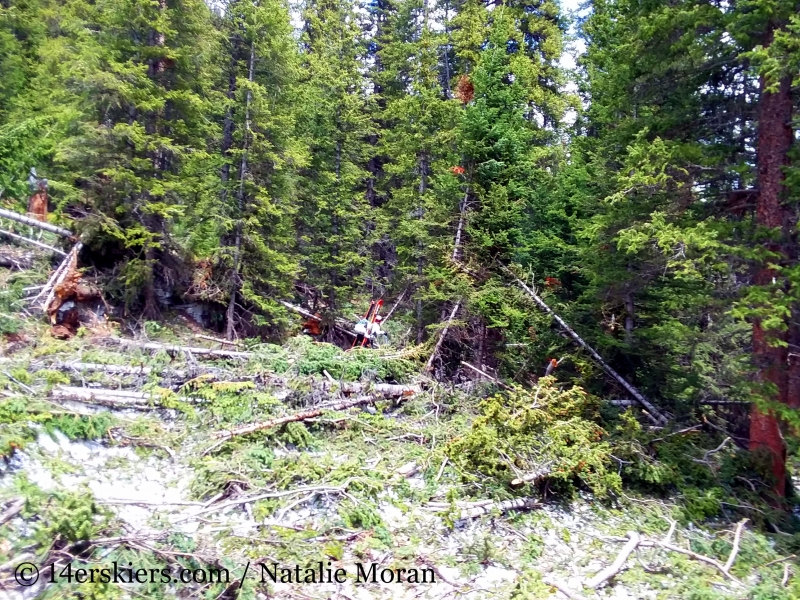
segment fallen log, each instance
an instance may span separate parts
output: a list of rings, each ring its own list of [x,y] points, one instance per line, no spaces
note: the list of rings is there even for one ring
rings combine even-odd
[[[201,334],[195,334],[194,337],[198,339],[201,339],[217,343],[224,345],[239,346],[241,342],[233,340],[227,340]]]
[[[113,390],[96,390],[85,388],[81,388],[61,389],[57,388],[52,390],[50,394],[53,399],[58,400],[67,400],[90,404],[120,408],[150,408],[160,406],[157,397],[131,396],[103,393]]]
[[[212,437],[219,440],[226,440],[239,435],[244,435],[267,429],[284,425],[288,423],[300,421],[320,416],[327,411],[337,411],[344,410],[355,407],[374,403],[377,397],[373,395],[368,395],[349,400],[345,400],[318,408],[308,410],[282,417],[275,418],[234,429],[225,431],[220,431],[212,434]]]
[[[546,464],[513,480],[510,484],[513,487],[519,487],[525,484],[534,483],[548,476],[552,471],[552,464]]]
[[[587,351],[592,358],[629,393],[638,401],[653,422],[658,425],[663,425],[667,423],[667,418],[632,385],[607,364],[597,352],[586,342],[560,317],[526,284],[521,280],[509,269],[503,265],[499,265],[502,271],[509,275],[534,301],[541,310],[550,315],[569,336],[580,346]]]
[[[7,254],[2,254],[0,257],[0,267],[4,267],[20,271],[29,269],[32,267],[33,263],[32,255],[26,255],[18,256]]]
[[[45,286],[34,299],[33,303],[39,298],[46,295],[46,299],[40,306],[46,313],[55,297],[56,290],[68,275],[72,271],[77,267],[77,257],[83,246],[82,242],[78,242],[67,255]]]
[[[512,510],[529,510],[541,508],[543,504],[539,503],[535,498],[529,497],[515,499],[499,502],[493,502],[485,505],[463,510],[460,515],[459,519],[475,518],[494,511],[505,512]]]
[[[437,355],[446,336],[452,321],[460,307],[461,303],[460,299],[454,306],[444,328],[443,328],[437,341],[437,343],[433,351],[426,364],[425,371],[429,373],[432,369],[434,360]]]
[[[47,231],[72,239],[74,238],[74,234],[68,230],[34,218],[11,211],[3,209],[0,209],[0,217],[5,218]]]
[[[62,256],[66,256],[66,252],[43,243],[14,233],[6,230],[0,229],[0,235],[4,236],[17,241],[43,249]]]
[[[293,311],[307,318],[318,322],[322,322],[322,318],[301,307],[292,304],[282,300],[277,301],[288,309]],[[354,338],[356,337],[355,332],[351,331],[351,327],[349,323],[342,319],[336,318],[335,320],[334,327],[341,332]]]
[[[627,535],[628,541],[619,553],[613,563],[607,567],[599,571],[593,578],[586,582],[586,586],[590,588],[596,588],[620,572],[627,561],[630,555],[642,541],[638,533],[630,530]]]
[[[26,502],[24,498],[19,498],[12,500],[9,505],[0,515],[0,525],[4,524],[11,519],[21,512]]]
[[[326,391],[333,391],[337,389],[346,394],[355,394],[368,393],[380,395],[386,398],[407,397],[413,396],[423,391],[420,385],[403,385],[378,383],[338,382],[322,381],[322,388]]]
[[[253,356],[253,352],[246,352],[203,348],[172,345],[167,345],[149,342],[142,342],[121,338],[103,338],[123,346],[134,347],[149,350],[164,351],[173,356],[185,353],[189,353],[196,356],[201,356],[227,358],[248,359]]]

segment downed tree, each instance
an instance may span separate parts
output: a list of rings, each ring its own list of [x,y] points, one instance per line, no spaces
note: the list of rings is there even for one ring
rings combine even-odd
[[[299,306],[294,305],[282,300],[278,302],[288,309],[293,311],[307,318],[318,322],[322,322],[322,318]],[[336,317],[334,327],[341,332],[354,338],[356,337],[355,331],[351,331],[351,325],[343,319],[337,318]]]
[[[512,510],[531,510],[540,508],[544,505],[540,503],[534,498],[530,497],[525,497],[499,502],[493,502],[467,509],[461,511],[459,519],[475,518],[494,511],[505,512]]]
[[[632,385],[607,364],[597,352],[586,342],[560,317],[526,284],[521,280],[507,267],[499,265],[501,269],[512,278],[534,301],[541,310],[550,315],[569,336],[580,346],[589,353],[592,358],[613,378],[629,393],[634,397],[645,410],[651,420],[658,425],[663,425],[667,423],[667,418]]]
[[[502,381],[490,375],[484,371],[464,361],[461,361],[461,364],[476,372],[490,381],[503,388],[507,390],[513,389],[508,385]]]
[[[18,213],[0,208],[0,217],[6,218],[26,225],[48,231],[67,238],[74,239],[74,234],[68,230]]]
[[[150,342],[143,342],[121,338],[104,338],[112,343],[116,343],[123,346],[133,347],[148,350],[164,351],[171,356],[188,353],[192,355],[216,358],[227,358],[248,359],[253,356],[253,352],[246,352],[185,346],[171,345],[167,345]]]
[[[33,258],[30,253],[21,255],[19,256],[5,253],[0,255],[0,267],[4,267],[20,271],[30,269],[33,264]]]
[[[100,364],[94,363],[70,362],[72,363],[56,363],[48,366],[57,370],[77,372],[101,372],[113,375],[144,376],[150,375],[155,373],[165,379],[171,379],[179,382],[198,377],[202,377],[208,382],[224,381],[231,383],[259,380],[277,385],[287,385],[287,380],[282,377],[263,373],[259,375],[243,376],[219,369],[205,369],[198,371],[163,369],[154,369],[150,367]],[[311,389],[320,389],[329,393],[338,391],[344,394],[362,394],[371,393],[387,398],[395,398],[412,396],[422,392],[422,386],[416,384],[408,385],[362,382],[342,382],[326,380],[320,381],[311,381]]]
[[[66,386],[58,386],[51,391],[51,397],[55,399],[69,400],[116,407],[139,407],[149,408],[163,406],[163,396],[156,394],[123,390]],[[180,400],[186,402],[197,402],[197,399],[181,397]]]
[[[461,305],[461,299],[454,306],[448,319],[444,327],[441,332],[434,349],[426,364],[425,371],[429,373],[432,369],[434,360],[437,355],[446,336],[450,326],[455,316]]]
[[[328,411],[337,411],[344,410],[355,407],[374,403],[377,399],[375,395],[366,395],[350,400],[345,400],[320,407],[281,417],[275,418],[230,430],[217,432],[211,435],[214,438],[223,441],[240,435],[244,435],[267,429],[284,425],[288,423],[306,420],[320,416]]]
[[[17,234],[6,230],[0,229],[0,235],[4,236],[17,241],[43,249],[61,256],[66,256],[66,252],[43,243]]]
[[[83,246],[82,242],[78,242],[67,255],[45,285],[33,299],[31,303],[35,303],[40,297],[46,297],[40,307],[46,312],[55,297],[56,289],[64,280],[77,264],[77,256]]]

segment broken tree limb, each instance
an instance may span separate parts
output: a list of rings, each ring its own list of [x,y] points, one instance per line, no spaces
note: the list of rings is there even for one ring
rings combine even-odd
[[[401,293],[393,306],[385,317],[383,318],[382,323],[385,324],[396,310],[403,300],[409,288],[407,286]]]
[[[234,340],[227,340],[205,335],[199,334],[195,334],[194,337],[198,339],[201,339],[217,343],[224,345],[239,346],[241,342]]]
[[[20,271],[30,269],[33,264],[32,254],[28,252],[28,254],[17,256],[10,254],[0,254],[0,267],[4,267]]]
[[[630,555],[640,543],[641,539],[638,533],[634,531],[627,532],[628,541],[619,553],[613,563],[599,572],[591,579],[585,585],[590,588],[595,588],[599,586],[609,579],[613,577],[621,571]]]
[[[478,373],[492,382],[505,389],[509,390],[513,389],[508,385],[504,383],[504,382],[490,375],[484,371],[464,361],[461,361],[461,364]]]
[[[541,508],[543,505],[534,498],[529,497],[515,499],[499,502],[494,502],[468,509],[462,511],[459,518],[464,519],[478,517],[496,510],[502,513],[512,510],[529,510]]]
[[[749,520],[748,518],[743,518],[737,525],[731,552],[724,566],[725,573],[729,572],[733,565],[738,554],[741,537],[744,526]]]
[[[329,404],[324,407],[312,409],[293,414],[256,423],[235,429],[217,432],[211,437],[221,440],[226,440],[239,435],[244,435],[294,422],[301,421],[319,416],[323,414],[327,411],[337,411],[374,403],[377,398],[373,395],[368,395],[349,400],[344,400],[340,402]]]
[[[202,348],[172,345],[167,345],[156,343],[146,342],[142,342],[120,338],[104,338],[120,345],[148,350],[164,351],[173,356],[184,353],[191,353],[192,355],[219,358],[227,358],[248,359],[254,355],[250,352],[245,352]]]
[[[420,385],[402,385],[377,383],[369,384],[371,383],[332,382],[327,380],[322,382],[322,389],[326,391],[330,391],[338,389],[345,394],[365,394],[367,393],[380,395],[386,398],[409,397],[421,393],[422,389]]]
[[[34,227],[57,234],[61,236],[73,239],[74,235],[71,231],[62,228],[15,212],[3,209],[0,209],[0,217],[6,218],[15,221],[22,223],[29,226]]]
[[[444,328],[442,330],[433,351],[426,364],[425,371],[428,372],[432,370],[434,360],[437,355],[446,336],[452,321],[460,307],[461,303],[460,299],[454,306]]]
[[[45,286],[34,299],[34,303],[39,298],[46,295],[46,298],[41,307],[46,313],[55,297],[56,290],[60,284],[77,265],[77,257],[83,246],[82,242],[78,242],[66,256],[54,274]]]
[[[552,471],[552,465],[548,463],[532,471],[523,475],[522,476],[511,481],[511,487],[519,487],[528,483],[534,483],[548,476]]]
[[[573,591],[569,588],[555,580],[551,578],[543,578],[542,581],[545,585],[548,585],[555,588],[564,595],[571,600],[585,600],[585,598],[579,594]]]
[[[279,299],[278,302],[288,309],[293,311],[309,319],[321,322],[322,318],[299,306],[297,306]],[[334,327],[341,332],[355,338],[356,336],[355,332],[351,331],[349,323],[342,319],[337,318],[335,321]]]
[[[0,229],[0,235],[4,236],[17,241],[44,249],[61,256],[66,256],[66,252],[43,243],[17,234],[6,230]]]
[[[589,353],[592,358],[613,378],[637,400],[652,420],[659,425],[667,424],[667,418],[632,385],[607,364],[597,352],[586,342],[560,317],[526,284],[521,280],[507,267],[499,265],[501,269],[515,281],[537,305],[541,310],[550,315],[569,336],[580,346]]]
[[[21,512],[26,502],[24,498],[19,498],[12,501],[6,510],[0,513],[0,525],[4,524],[11,519]]]

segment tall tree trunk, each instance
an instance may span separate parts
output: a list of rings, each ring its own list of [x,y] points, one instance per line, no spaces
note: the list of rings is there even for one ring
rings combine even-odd
[[[226,94],[229,103],[226,112],[223,124],[223,128],[221,144],[221,152],[224,162],[220,174],[222,186],[221,197],[224,206],[227,196],[227,186],[230,176],[230,162],[226,159],[230,156],[230,151],[233,145],[233,135],[235,126],[234,119],[234,108],[233,103],[237,87],[236,68],[239,56],[241,39],[238,35],[232,35],[230,40],[231,48],[231,53],[229,65],[229,69],[228,88]]]
[[[424,219],[424,198],[427,188],[427,160],[426,154],[423,150],[418,157],[419,165],[420,180],[419,187],[419,198],[418,211],[420,220]],[[416,303],[417,335],[417,344],[421,344],[424,336],[423,307],[422,299],[418,297]],[[417,270],[418,286],[422,284],[424,266],[423,243],[421,239],[417,243],[418,258],[417,259]]]
[[[155,291],[155,268],[158,263],[155,241],[147,240],[144,248],[146,271],[145,271],[144,294],[145,303],[143,312],[145,319],[156,319],[160,316]],[[163,222],[159,216],[151,214],[140,215],[141,223],[151,234],[153,238],[160,237],[163,229]],[[157,56],[150,60],[148,67],[148,77],[158,85],[163,84],[161,80],[165,69],[165,60],[163,56]],[[157,177],[164,164],[162,154],[163,150],[159,147],[147,153],[152,165],[154,177]],[[145,118],[145,134],[154,136],[158,131],[158,111],[149,111]],[[149,46],[164,47],[166,33],[153,29],[150,36]],[[166,0],[158,0],[158,12],[163,15],[166,9]],[[147,203],[151,200],[149,191],[145,191],[142,195],[143,202]]]
[[[226,317],[227,321],[226,335],[228,339],[233,339],[235,333],[234,322],[236,297],[241,284],[239,274],[243,229],[244,210],[245,204],[244,200],[245,196],[244,184],[247,173],[247,156],[249,147],[250,127],[250,106],[252,98],[252,92],[249,87],[246,93],[245,114],[245,127],[243,139],[243,149],[239,172],[239,185],[237,195],[238,220],[236,226],[234,253],[234,263],[231,278],[231,286],[230,299]],[[251,40],[248,76],[248,81],[252,84],[254,77],[255,49],[253,40]]]
[[[782,260],[789,259],[787,237],[791,221],[791,212],[782,204],[785,184],[784,168],[788,163],[788,155],[792,142],[791,117],[792,113],[791,76],[782,77],[775,91],[769,90],[770,82],[762,74],[760,82],[760,90],[757,155],[759,194],[756,212],[756,221],[759,226],[781,230],[781,241],[765,244],[766,248],[780,255]],[[785,403],[789,401],[789,379],[787,369],[787,349],[773,345],[785,341],[787,336],[782,333],[765,330],[760,319],[755,319],[753,327],[753,354],[763,382],[774,384],[775,391],[774,401]],[[774,491],[780,497],[785,497],[786,461],[786,449],[778,419],[770,410],[763,414],[754,403],[751,413],[750,434],[750,450],[767,450],[771,456],[773,473],[776,481]],[[775,273],[768,266],[762,265],[756,273],[755,285],[771,286]],[[763,46],[768,47],[772,41],[777,26],[772,23]]]

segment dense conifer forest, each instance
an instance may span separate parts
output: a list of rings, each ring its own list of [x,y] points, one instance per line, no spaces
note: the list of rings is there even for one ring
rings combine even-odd
[[[591,493],[602,503],[640,493],[677,502],[685,521],[748,519],[748,526],[777,537],[784,555],[800,550],[800,529],[795,518],[800,409],[800,249],[797,235],[800,195],[800,4],[790,0],[346,0],[0,0],[0,210],[3,248],[21,249],[13,235],[59,247],[41,268],[43,284],[66,257],[104,301],[107,316],[125,335],[156,337],[176,315],[184,315],[209,338],[231,341],[219,348],[259,353],[287,342],[305,358],[286,362],[293,375],[359,381],[368,370],[380,384],[456,390],[479,382],[482,401],[467,429],[449,439],[437,481],[449,463],[469,482],[493,481],[504,490],[495,500],[514,498],[520,485],[539,487],[545,498]],[[11,345],[28,326],[23,303],[30,280],[10,278],[0,301],[0,331]],[[388,337],[380,349],[325,355],[353,345],[352,325],[380,298]],[[249,436],[259,411],[218,413],[202,426]],[[15,409],[0,406],[0,451],[9,456],[23,443],[6,431]],[[5,216],[28,215],[67,231],[59,236]],[[24,272],[21,255],[0,251],[0,264],[10,272]],[[9,391],[34,383],[15,371],[4,372]],[[55,308],[48,326],[77,330]],[[362,361],[352,377],[344,375],[351,360]]]

